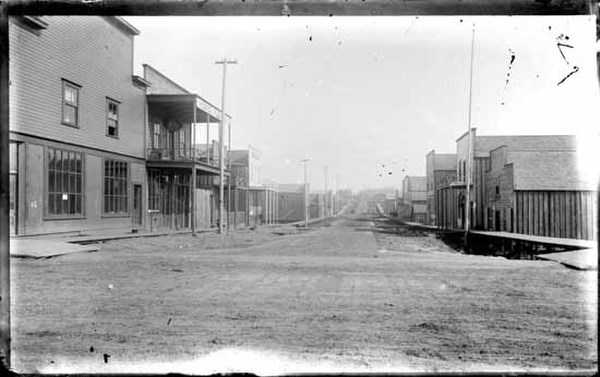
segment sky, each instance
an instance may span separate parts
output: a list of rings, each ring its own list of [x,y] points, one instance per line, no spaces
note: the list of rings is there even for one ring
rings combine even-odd
[[[217,106],[221,105],[222,67],[214,62],[225,57],[238,61],[227,68],[225,109],[232,117],[232,149],[245,149],[249,144],[261,151],[262,177],[281,183],[299,183],[303,181],[301,159],[311,158],[309,179],[312,188],[320,190],[325,182],[324,166],[328,167],[330,187],[360,189],[386,186],[400,188],[404,175],[425,176],[425,155],[433,149],[438,153],[455,153],[455,140],[469,128],[469,89],[471,81],[471,123],[479,135],[598,134],[598,77],[596,61],[595,19],[590,16],[556,17],[545,16],[499,17],[406,17],[125,17],[141,34],[135,38],[134,71],[141,76],[143,63],[150,64],[188,90],[201,96]]]

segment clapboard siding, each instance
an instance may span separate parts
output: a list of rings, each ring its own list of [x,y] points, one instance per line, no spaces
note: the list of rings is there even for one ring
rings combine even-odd
[[[145,92],[132,84],[133,64],[133,36],[124,33],[101,17],[42,17],[49,25],[38,36],[21,27],[11,19],[9,32],[10,48],[10,130],[24,134],[41,137],[143,158]],[[62,78],[80,85],[79,129],[62,125]],[[119,101],[119,139],[106,136],[106,97]]]

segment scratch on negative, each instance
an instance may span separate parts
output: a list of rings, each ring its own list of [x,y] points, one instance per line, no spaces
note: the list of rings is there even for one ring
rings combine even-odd
[[[573,47],[573,46],[561,43],[557,43],[557,46],[561,55],[568,65],[569,63],[564,54],[561,48],[562,47],[574,48]]]
[[[571,72],[558,83],[557,86],[561,84],[573,74],[577,72],[580,69],[576,66],[574,66],[574,70]]]

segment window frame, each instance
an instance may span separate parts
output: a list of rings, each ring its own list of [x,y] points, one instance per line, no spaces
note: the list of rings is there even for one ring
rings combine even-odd
[[[61,124],[64,125],[75,128],[80,128],[80,104],[81,86],[70,81],[62,78],[61,103]],[[77,97],[75,107],[72,103],[67,103],[65,98],[66,88],[68,87],[76,90]],[[69,122],[65,120],[65,106],[69,106],[75,109],[75,122]]]
[[[101,217],[122,217],[126,218],[131,216],[131,207],[130,192],[132,187],[131,182],[131,163],[127,161],[104,156],[102,166],[102,194],[101,192],[102,200],[102,213]],[[121,197],[125,196],[126,200],[126,211],[114,212],[114,207],[112,212],[106,212],[107,194],[107,178],[114,184],[114,178],[124,180],[126,185],[125,195],[107,195],[111,197]],[[127,167],[126,178],[119,178],[114,175],[107,177],[106,173],[106,165],[108,161],[123,163]]]
[[[86,188],[85,173],[85,153],[78,151],[47,145],[44,149],[44,179],[43,220],[61,220],[82,219],[86,219],[86,193],[85,186]],[[81,204],[80,213],[62,213],[58,214],[50,213],[50,197],[51,193],[57,194],[57,191],[50,191],[49,183],[50,175],[49,162],[48,155],[51,150],[77,154],[80,155],[81,167],[81,193],[75,193],[69,192],[68,195],[77,194],[81,196]],[[72,172],[68,170],[67,174],[71,174]]]
[[[113,99],[109,97],[106,97],[106,136],[117,139],[119,139],[120,117],[120,108],[121,102]],[[116,119],[111,119],[110,116],[110,104],[116,105]],[[112,120],[116,121],[115,135],[111,135],[109,131],[110,128],[109,123]]]

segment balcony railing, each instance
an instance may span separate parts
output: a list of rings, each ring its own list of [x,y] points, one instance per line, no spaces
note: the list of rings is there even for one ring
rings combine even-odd
[[[199,162],[215,166],[219,166],[219,160],[218,155],[212,153],[212,149],[208,150],[201,150],[190,148],[148,148],[147,159],[153,161],[170,161],[193,162]],[[225,164],[227,167],[227,158],[225,158]]]

